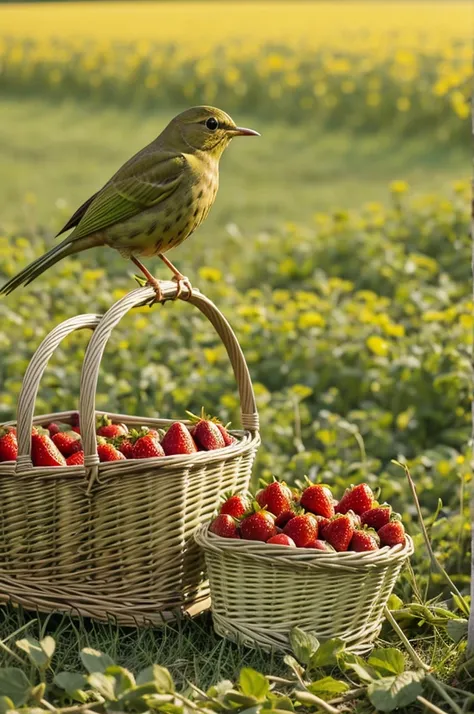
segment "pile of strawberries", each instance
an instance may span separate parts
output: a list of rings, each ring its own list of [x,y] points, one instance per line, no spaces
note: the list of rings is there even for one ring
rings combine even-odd
[[[158,430],[146,427],[129,430],[125,424],[114,423],[106,416],[98,418],[97,427],[97,450],[100,461],[105,462],[133,459],[143,459],[193,453],[223,448],[235,443],[235,438],[216,419],[208,417],[203,412],[200,418],[190,414],[193,424],[189,429],[183,422],[173,422],[167,430]],[[71,466],[84,464],[84,454],[78,416],[72,424],[50,423],[45,427],[32,427],[32,460],[34,466]],[[0,430],[0,462],[17,460],[18,447],[15,427],[6,427]]]
[[[365,483],[348,488],[339,501],[334,498],[329,487],[318,484],[310,484],[302,492],[290,489],[285,483],[274,481],[258,492],[254,503],[243,494],[235,494],[227,498],[221,507],[219,514],[210,524],[210,532],[222,537],[246,539],[295,548],[309,548],[327,551],[373,551],[385,546],[393,546],[405,543],[405,530],[398,514],[394,514],[390,505],[377,503],[370,487]]]

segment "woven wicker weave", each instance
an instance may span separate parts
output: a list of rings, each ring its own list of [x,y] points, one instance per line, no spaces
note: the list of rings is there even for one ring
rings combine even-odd
[[[327,552],[310,549],[297,549],[251,541],[220,538],[208,531],[208,526],[203,526],[195,535],[196,542],[204,549],[211,590],[212,610],[215,630],[218,634],[252,647],[257,645],[265,649],[289,649],[289,632],[296,626],[312,631],[322,640],[337,637],[344,639],[349,650],[359,653],[367,651],[380,630],[385,606],[402,566],[413,551],[413,542],[408,536],[405,546],[387,547],[371,552]]]
[[[95,394],[102,354],[112,330],[131,308],[145,304],[154,294],[152,288],[138,288],[110,308],[104,316],[84,315],[66,321],[53,330],[38,348],[26,372],[18,404],[17,419],[19,454],[17,462],[0,463],[0,600],[10,600],[40,611],[62,610],[102,619],[113,617],[122,624],[159,623],[175,614],[177,610],[196,611],[209,593],[203,574],[203,557],[193,538],[195,529],[210,518],[225,490],[246,490],[259,440],[257,411],[248,369],[238,342],[228,323],[211,301],[197,291],[182,294],[210,320],[225,345],[234,371],[240,394],[243,431],[232,431],[237,443],[217,451],[149,459],[99,463],[96,447],[95,417]],[[63,338],[73,331],[82,328],[94,329],[82,367],[79,413],[86,466],[46,468],[31,466],[31,426],[56,420],[69,421],[72,411],[32,417],[40,380],[51,356]],[[131,425],[168,426],[173,420],[110,414],[112,419]],[[162,288],[166,299],[176,296],[176,283],[163,281]]]

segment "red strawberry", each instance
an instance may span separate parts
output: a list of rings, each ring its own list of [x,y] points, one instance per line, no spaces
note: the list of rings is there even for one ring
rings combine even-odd
[[[356,529],[353,534],[350,544],[349,549],[353,551],[360,552],[377,550],[379,547],[379,540],[375,531],[373,530],[365,530]]]
[[[318,522],[318,534],[323,540],[325,537],[325,530],[326,526],[330,523],[330,519],[320,515],[316,515],[316,519]]]
[[[66,462],[64,457],[49,436],[48,432],[42,433],[37,432],[32,434],[32,461],[35,466],[65,466]]]
[[[78,451],[69,456],[66,460],[66,464],[69,466],[79,465],[83,465],[84,463],[84,452],[82,451]]]
[[[283,483],[276,481],[274,481],[256,494],[256,499],[259,505],[263,508],[265,508],[276,516],[280,516],[283,512],[291,510],[292,497],[290,489]]]
[[[111,420],[107,415],[102,415],[104,416],[99,417],[98,422],[97,435],[107,438],[111,439],[128,433],[128,427],[124,424],[114,424]]]
[[[126,438],[123,438],[117,445],[118,450],[128,459],[134,458],[133,455],[133,449],[134,447],[133,442]]]
[[[381,505],[364,512],[361,517],[361,523],[375,529],[377,531],[389,522],[391,517],[392,509],[390,505]]]
[[[7,429],[2,429],[0,433],[0,462],[11,461],[16,461],[18,454],[18,447],[16,433],[9,428]]]
[[[266,542],[272,544],[276,544],[284,546],[296,548],[296,545],[293,539],[285,534],[279,533],[271,538]]]
[[[78,412],[75,412],[71,414],[70,418],[70,422],[73,427],[79,427],[79,416]]]
[[[221,424],[217,422],[216,421],[216,425],[222,436],[224,441],[225,446],[228,446],[234,444],[237,440],[227,431],[226,427]]]
[[[215,420],[207,416],[203,407],[200,418],[190,412],[187,412],[195,426],[192,430],[192,435],[196,443],[200,450],[213,450],[223,448],[226,446],[223,436]]]
[[[80,427],[78,426],[72,426],[72,428],[71,430],[80,435],[81,434]]]
[[[294,518],[296,514],[294,510],[290,509],[291,510],[286,510],[279,514],[276,519],[275,524],[278,528],[284,528],[289,521]]]
[[[235,518],[241,518],[247,511],[249,507],[248,499],[241,494],[236,494],[229,497],[223,504],[220,509],[220,514],[226,514],[230,515]]]
[[[350,510],[359,515],[363,514],[366,511],[371,509],[374,501],[374,496],[370,487],[367,484],[363,483],[347,489],[344,495],[335,509],[336,513],[346,514],[345,513]]]
[[[157,430],[153,428],[150,428],[144,427],[147,428],[147,435],[152,436],[158,440],[160,441],[162,437],[163,436],[164,436],[163,430],[162,429],[162,434]]]
[[[132,458],[137,459],[160,457],[164,456],[165,453],[159,441],[156,438],[146,435],[139,438],[135,443],[133,447]]]
[[[336,551],[347,551],[354,532],[354,528],[350,517],[346,515],[336,515],[325,528],[324,532],[326,541],[333,546]]]
[[[381,547],[386,546],[392,547],[399,544],[405,544],[405,530],[403,524],[397,520],[392,520],[378,531]]]
[[[63,430],[62,429],[61,426],[55,423],[52,423],[48,424],[46,428],[47,428],[51,437],[56,434]]]
[[[66,458],[76,452],[83,450],[83,448],[80,435],[74,432],[63,432],[59,431],[52,436],[52,441]]]
[[[248,516],[242,520],[240,527],[241,537],[245,539],[261,541],[265,542],[275,535],[276,535],[275,516],[266,510],[262,509]]]
[[[125,460],[125,456],[111,443],[98,443],[97,450],[99,456],[100,462],[107,462],[112,461]]]
[[[232,516],[228,514],[219,514],[212,522],[209,528],[211,532],[219,536],[229,538],[239,538],[236,522]]]
[[[161,444],[165,454],[168,455],[189,454],[197,452],[198,449],[187,427],[181,422],[174,422],[169,428],[162,440]]]
[[[310,513],[306,514],[298,515],[291,519],[284,528],[283,532],[294,540],[297,547],[304,547],[309,543],[315,540],[318,535],[318,523],[314,515]]]
[[[305,548],[309,548],[321,550],[326,551],[333,551],[334,549],[326,543],[326,541],[318,539],[315,539],[305,546]]]
[[[323,516],[328,519],[334,516],[334,500],[331,491],[327,486],[319,485],[311,485],[303,491],[300,502],[301,506],[307,511]]]

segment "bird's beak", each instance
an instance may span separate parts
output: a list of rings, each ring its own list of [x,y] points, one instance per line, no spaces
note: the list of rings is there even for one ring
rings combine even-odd
[[[234,136],[261,136],[258,132],[248,128],[238,127],[236,127],[229,132]]]

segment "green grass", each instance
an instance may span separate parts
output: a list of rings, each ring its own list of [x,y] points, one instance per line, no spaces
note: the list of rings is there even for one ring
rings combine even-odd
[[[308,125],[303,127],[238,115],[235,120],[260,130],[262,138],[249,140],[235,140],[223,158],[221,166],[221,185],[216,203],[200,234],[223,236],[222,229],[229,223],[236,223],[244,233],[269,230],[285,222],[307,223],[316,212],[336,208],[351,208],[370,201],[387,201],[388,183],[397,178],[407,180],[416,192],[444,191],[451,182],[469,174],[469,147],[436,145],[432,137],[411,139],[403,142],[387,133],[352,136],[347,133],[322,134]],[[23,200],[27,193],[34,193],[38,200],[32,211],[33,217],[53,230],[57,229],[61,221],[57,206],[65,202],[64,217],[101,186],[126,159],[156,136],[172,116],[181,109],[141,113],[71,101],[56,103],[33,99],[3,99],[0,117],[0,144],[2,151],[0,170],[0,226],[7,227],[23,218],[24,209]]]

